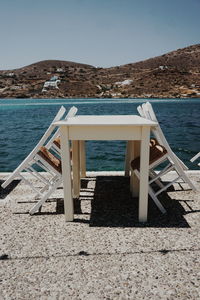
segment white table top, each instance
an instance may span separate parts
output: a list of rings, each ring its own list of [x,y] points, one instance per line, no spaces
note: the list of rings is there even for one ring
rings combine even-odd
[[[64,126],[62,125],[69,126],[96,126],[94,125],[101,126],[125,126],[129,125],[134,126],[155,126],[158,124],[157,123],[141,117],[137,115],[76,115],[76,116],[68,118],[67,120],[63,120],[55,122],[54,125],[59,126]]]

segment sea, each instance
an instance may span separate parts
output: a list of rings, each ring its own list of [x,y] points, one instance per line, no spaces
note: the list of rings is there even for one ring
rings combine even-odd
[[[5,99],[0,99],[0,172],[12,172],[19,164],[30,152],[39,140],[51,122],[62,104],[68,111],[72,105],[78,107],[78,115],[117,115],[124,114],[126,115],[137,114],[137,106],[147,101],[151,103],[156,114],[162,129],[172,149],[185,164],[191,169],[198,169],[197,163],[191,163],[190,160],[196,153],[200,151],[200,99],[102,99]],[[87,161],[87,170],[90,171],[116,171],[123,170],[124,166],[124,158],[126,142],[122,141],[87,141],[86,145]]]

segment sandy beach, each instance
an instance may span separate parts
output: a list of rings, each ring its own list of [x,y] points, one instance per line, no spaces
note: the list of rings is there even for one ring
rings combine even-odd
[[[89,172],[87,178],[82,179],[80,201],[75,202],[75,221],[67,223],[64,219],[63,194],[62,187],[58,189],[51,199],[45,203],[40,213],[30,216],[28,212],[33,205],[34,199],[29,187],[16,180],[6,191],[1,189],[0,200],[0,213],[1,217],[0,230],[1,239],[0,256],[0,299],[88,299],[92,300],[105,299],[196,299],[200,299],[200,265],[199,261],[200,247],[200,192],[194,193],[184,185],[185,190],[181,190],[180,184],[175,184],[173,190],[161,196],[161,201],[168,211],[167,215],[162,215],[150,199],[149,204],[149,218],[146,224],[138,223],[138,199],[131,198],[129,191],[129,180],[119,172],[96,173]],[[188,174],[200,191],[200,172],[191,170]],[[1,184],[8,174],[1,172],[0,177]],[[171,179],[174,174],[170,174],[165,180]]]

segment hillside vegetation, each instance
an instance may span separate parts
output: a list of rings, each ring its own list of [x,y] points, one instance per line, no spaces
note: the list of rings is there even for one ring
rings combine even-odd
[[[109,68],[99,68],[89,65],[72,62],[55,60],[49,60],[38,62],[22,68],[11,70],[4,70],[0,71],[0,98],[83,98],[109,98],[149,98],[153,97],[162,98],[200,97],[200,43],[156,57],[135,63],[128,64]]]

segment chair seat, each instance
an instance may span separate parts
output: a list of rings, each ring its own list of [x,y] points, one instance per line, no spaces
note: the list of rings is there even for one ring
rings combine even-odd
[[[151,138],[150,141],[149,146],[152,147],[156,145],[160,145],[159,144],[156,138]]]
[[[38,155],[41,157],[50,165],[57,171],[60,173],[62,173],[62,171],[61,160],[53,155],[46,147],[42,146],[38,152]]]
[[[167,150],[162,146],[158,144],[151,145],[154,143],[153,142],[152,140],[152,144],[150,144],[149,162],[149,166],[150,165],[162,157],[167,153]],[[131,161],[131,166],[133,170],[138,169],[136,170],[140,170],[140,157],[138,157]]]
[[[56,137],[58,138],[55,138],[53,142],[57,148],[61,149],[61,144],[60,137]],[[70,148],[70,157],[72,160],[72,148]]]
[[[59,148],[61,148],[61,146],[60,137],[58,137],[54,139],[53,143]]]

